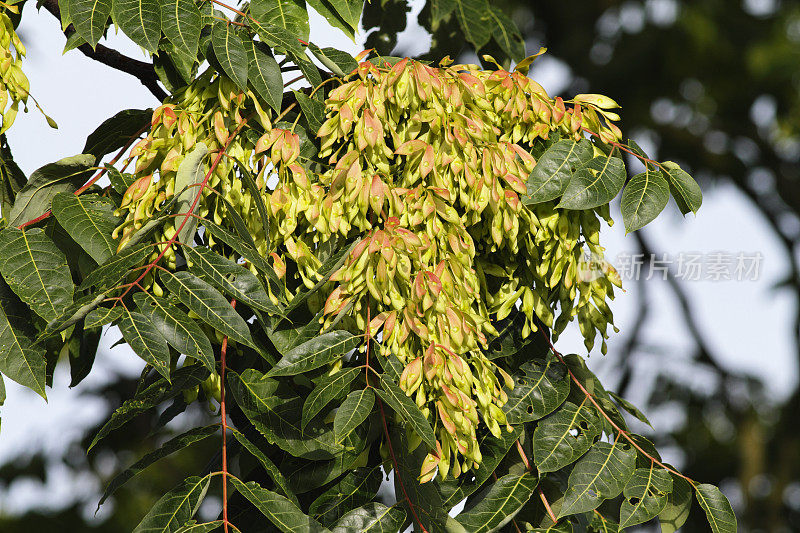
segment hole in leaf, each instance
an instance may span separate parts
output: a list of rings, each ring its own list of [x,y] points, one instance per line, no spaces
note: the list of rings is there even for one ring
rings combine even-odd
[[[522,378],[518,378],[517,382],[518,382],[519,385],[523,385],[525,384],[525,380]]]
[[[534,413],[533,412],[533,408],[532,406],[528,406],[527,411],[530,414]]]
[[[579,423],[579,426],[584,430],[588,430],[589,428],[589,426],[587,422],[585,421],[583,421]]]
[[[579,429],[578,428],[574,428],[569,430],[569,433],[572,437],[577,438],[581,433]]]
[[[628,500],[630,504],[635,505],[637,505],[640,501],[640,499],[635,497],[633,497]]]

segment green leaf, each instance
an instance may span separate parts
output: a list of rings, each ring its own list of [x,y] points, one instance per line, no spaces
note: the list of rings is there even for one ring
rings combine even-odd
[[[210,476],[200,477],[192,476],[184,481],[178,486],[160,498],[134,530],[134,533],[176,533],[189,520],[194,516],[207,491],[210,481]]]
[[[26,185],[17,194],[14,205],[9,214],[8,219],[8,226],[18,226],[43,214],[49,209],[52,198],[60,192],[73,192],[88,180],[91,173],[89,169],[95,162],[95,157],[90,154],[80,154],[45,165],[34,171]]]
[[[303,49],[299,41],[291,32],[282,27],[277,26],[273,24],[269,24],[256,20],[248,20],[249,24],[254,27],[261,40],[281,54],[284,52],[295,54],[303,54]]]
[[[301,39],[308,42],[309,34],[309,21],[304,0],[253,0],[250,5],[250,13],[255,20],[264,25],[278,27],[293,35],[295,39]]]
[[[309,49],[315,57],[333,73],[338,76],[343,77],[349,74],[358,68],[358,63],[351,55],[343,51],[331,47],[321,48],[313,43],[309,43]]]
[[[535,429],[533,443],[534,461],[540,473],[551,472],[558,470],[574,462],[587,451],[601,432],[601,426],[599,414],[585,401],[579,405],[568,402],[564,403],[559,409],[540,422]]]
[[[522,59],[525,55],[525,42],[519,30],[514,23],[501,8],[491,6],[488,11],[491,20],[494,25],[493,37],[509,58],[517,60]]]
[[[342,19],[355,31],[358,31],[361,17],[364,5],[364,0],[329,0],[331,5]]]
[[[208,232],[213,238],[223,242],[232,248],[236,253],[256,267],[259,272],[265,273],[267,278],[275,278],[277,281],[277,276],[272,268],[264,259],[250,242],[251,238],[245,240],[242,236],[236,235],[208,220],[204,220],[203,224]]]
[[[45,352],[40,346],[34,345],[30,335],[34,332],[31,326],[30,315],[26,307],[4,282],[0,278],[0,372],[18,383],[31,389],[41,396],[46,399],[45,385],[46,381],[46,371]],[[5,390],[3,386],[3,400],[5,396]]]
[[[667,504],[668,496],[673,487],[672,478],[669,472],[661,468],[655,468],[655,464],[651,464],[650,468],[637,468],[623,490],[624,499],[620,511],[620,526],[624,528],[639,524],[650,520],[659,514]]]
[[[514,516],[530,498],[539,482],[536,475],[526,472],[521,475],[517,474],[508,474],[493,483],[485,497],[469,510],[457,515],[456,520],[464,526],[467,531],[477,533],[486,533],[499,530],[514,517]]]
[[[441,21],[448,17],[456,8],[456,0],[430,0],[431,14],[431,20],[433,27],[437,27]]]
[[[117,246],[111,234],[120,221],[114,214],[115,207],[111,201],[96,195],[76,196],[72,193],[64,192],[56,195],[52,201],[52,211],[59,223],[70,235],[97,263],[101,264],[115,253]]]
[[[242,37],[235,27],[222,21],[215,21],[212,29],[211,40],[214,53],[225,73],[243,91],[247,91],[248,71],[248,57]]]
[[[88,275],[84,279],[80,286],[81,291],[87,289],[93,286],[99,291],[105,291],[119,284],[129,272],[133,268],[142,264],[153,250],[153,244],[145,244],[137,246],[127,247],[108,259]]]
[[[656,218],[667,205],[669,198],[669,187],[661,172],[648,170],[633,177],[626,186],[621,197],[621,211],[627,233],[638,230]]]
[[[84,320],[84,328],[93,328],[105,326],[121,318],[123,310],[121,306],[110,308],[98,307],[90,311],[86,316]]]
[[[152,323],[155,328],[168,343],[179,352],[197,360],[212,372],[215,370],[215,358],[213,349],[209,340],[198,324],[185,313],[164,298],[157,298],[148,293],[138,292],[133,297],[136,304],[141,313]]]
[[[382,483],[382,474],[378,467],[353,469],[312,502],[308,512],[324,524],[331,524],[337,521],[351,510],[369,502],[375,497]]]
[[[137,355],[154,368],[160,374],[169,380],[170,368],[170,354],[166,341],[148,317],[138,312],[125,309],[119,324],[123,337]]]
[[[370,502],[363,506],[352,510],[342,517],[333,529],[331,533],[395,533],[400,530],[405,522],[406,516],[405,510],[399,507],[388,507],[378,502]]]
[[[606,442],[597,442],[576,464],[569,476],[568,486],[561,509],[559,513],[559,518],[592,510],[598,507],[603,500],[613,498],[619,495],[634,472],[636,456],[630,445],[619,438],[613,445]]]
[[[673,488],[671,493],[667,496],[667,502],[665,506],[658,516],[661,527],[661,533],[675,533],[682,527],[688,518],[692,504],[692,488],[688,481],[681,477],[672,475]]]
[[[652,427],[652,426],[646,416],[634,405],[626,399],[611,391],[608,391],[608,393],[618,405],[631,415],[640,421]]]
[[[348,434],[365,420],[370,414],[374,405],[375,397],[371,389],[367,388],[362,390],[351,392],[337,410],[334,420],[334,432],[337,442],[343,441]]]
[[[268,52],[267,46],[262,42],[251,40],[245,44],[248,57],[248,78],[258,96],[277,112],[281,112],[283,93],[283,80],[280,68],[277,62]]]
[[[128,173],[123,173],[107,163],[105,166],[109,179],[114,190],[122,196],[135,181],[135,175]]]
[[[407,517],[414,520],[414,531],[421,531],[425,529],[430,533],[467,533],[461,524],[448,516],[448,509],[443,506],[442,497],[435,483],[426,483],[422,484],[417,481],[423,461],[429,451],[423,446],[417,446],[414,450],[409,452],[409,444],[406,431],[401,428],[397,428],[389,432],[396,459],[396,469],[394,473],[394,484],[395,494],[402,495],[398,503],[410,511]]]
[[[195,428],[190,430],[169,440],[159,448],[145,455],[141,459],[119,474],[108,484],[98,504],[98,509],[108,497],[109,497],[120,487],[135,476],[157,461],[206,438],[218,432],[220,427],[217,423],[209,426]]]
[[[543,362],[534,360],[523,364],[520,369],[523,373],[513,376],[515,382],[513,390],[509,391],[507,403],[503,407],[509,424],[516,424],[538,420],[549,414],[561,405],[566,399],[570,390],[570,380],[565,366],[561,364],[554,358],[549,358]]]
[[[177,171],[175,181],[175,190],[178,195],[175,201],[175,212],[177,216],[175,220],[175,227],[180,230],[177,235],[178,242],[188,245],[192,244],[198,223],[198,219],[193,216],[200,203],[197,199],[200,194],[201,185],[205,179],[206,173],[203,166],[203,161],[208,152],[208,148],[205,143],[199,142],[180,164]]]
[[[0,256],[0,272],[8,285],[33,311],[48,322],[60,316],[72,302],[74,288],[70,271],[65,256],[45,234],[44,230],[38,228],[25,231],[12,227],[6,227],[0,234],[0,248],[3,252]]]
[[[139,415],[180,394],[183,390],[195,388],[208,378],[210,372],[201,365],[190,365],[178,369],[172,373],[172,379],[171,383],[162,378],[138,393],[131,399],[127,400],[113,413],[111,417],[98,432],[86,451],[90,451],[101,439]]]
[[[290,488],[288,482],[279,468],[255,445],[251,442],[240,432],[233,428],[229,428],[232,434],[247,451],[255,457],[265,470],[267,474],[281,491],[294,503],[299,506],[299,503],[294,493]]]
[[[492,25],[490,21],[490,9],[487,0],[455,0],[456,4],[455,10],[458,21],[464,32],[464,38],[473,45],[477,51],[488,42],[492,35]]]
[[[288,56],[291,60],[300,70],[306,79],[307,82],[313,87],[317,87],[323,82],[318,67],[312,62],[310,60],[304,51],[300,53],[289,51]]]
[[[116,23],[135,43],[151,52],[156,52],[161,36],[162,21],[159,0],[113,0],[113,18]]]
[[[185,305],[205,322],[226,336],[235,341],[257,349],[253,341],[247,324],[231,305],[219,292],[206,282],[188,272],[182,271],[166,275],[161,278],[166,288]]]
[[[198,524],[191,521],[179,529],[176,533],[209,533],[219,528],[223,525],[223,521],[218,520],[211,522]],[[234,527],[234,533],[239,530]]]
[[[422,440],[429,450],[436,450],[437,446],[437,441],[433,430],[430,424],[411,398],[409,398],[406,394],[398,385],[381,375],[380,380],[381,389],[376,389],[377,394],[399,415],[406,421]]]
[[[324,119],[324,115],[325,107],[323,103],[309,97],[303,92],[295,90],[294,93],[309,126],[314,134],[318,131]]]
[[[307,397],[303,404],[302,413],[301,425],[304,429],[308,423],[331,401],[340,397],[348,389],[350,384],[360,373],[359,369],[353,368],[346,368],[332,375],[326,375],[318,380],[316,386]]]
[[[362,338],[343,330],[337,330],[323,334],[308,341],[287,352],[269,372],[267,377],[290,376],[295,375],[321,367],[340,358],[361,344]]]
[[[107,22],[112,10],[112,0],[69,0],[69,13],[74,27],[77,33],[82,36],[93,49],[105,31]]]
[[[682,214],[685,215],[690,212],[696,214],[702,203],[702,192],[699,186],[691,176],[680,168],[678,164],[667,160],[663,165],[666,170],[666,175],[671,193]]]
[[[569,182],[557,207],[568,209],[590,209],[610,202],[619,192],[625,183],[626,175],[624,163],[619,157],[614,157],[613,152],[608,155],[603,155],[595,157],[576,170]]]
[[[479,439],[479,444],[483,459],[478,468],[473,470],[474,480],[469,479],[470,476],[462,476],[457,480],[438,481],[440,492],[444,498],[443,507],[450,508],[466,498],[477,490],[489,479],[506,456],[516,440],[523,436],[523,425],[517,425],[511,432],[503,431],[500,440],[487,433],[483,434]]]
[[[106,297],[104,294],[95,295],[93,294],[85,296],[74,302],[66,308],[62,315],[48,322],[44,330],[38,335],[37,342],[52,336],[83,320],[91,311],[101,304]]]
[[[201,279],[209,283],[246,306],[273,314],[279,314],[280,310],[272,303],[257,277],[243,266],[217,254],[206,247],[199,246],[194,248],[188,247],[184,248],[187,260],[190,264],[190,271],[194,273]]]
[[[307,4],[326,20],[332,27],[340,29],[345,35],[354,40],[355,34],[358,29],[357,25],[358,21],[356,21],[356,27],[352,26],[334,6],[332,0],[307,0]],[[351,2],[358,2],[359,0],[343,0]],[[361,7],[363,5],[363,0],[360,0]]]
[[[737,529],[737,519],[729,502],[717,486],[706,484],[700,484],[695,487],[695,495],[701,507],[705,513],[713,533],[736,533]]]
[[[563,194],[573,175],[573,171],[591,159],[592,151],[591,143],[585,139],[578,141],[570,139],[564,139],[552,144],[538,160],[527,181],[527,193],[523,200],[524,204],[535,204],[555,199]]]
[[[131,138],[144,128],[150,125],[153,109],[128,109],[119,112],[103,122],[88,136],[82,154],[92,154],[99,160],[103,156],[125,146]]]
[[[195,58],[198,54],[200,33],[202,25],[200,11],[194,0],[161,0],[161,11],[162,27],[164,34],[180,54],[190,57]]]
[[[247,499],[283,533],[311,533],[329,531],[312,518],[304,514],[299,507],[283,496],[271,491],[262,488],[257,483],[252,481],[244,483],[235,477],[231,477],[232,484],[241,495]]]
[[[278,383],[253,369],[249,369],[240,375],[232,371],[227,374],[229,387],[238,404],[259,432],[263,434],[269,442],[276,444],[294,456],[306,459],[329,459],[344,450],[343,446],[335,442],[332,429],[319,421],[313,421],[305,429],[300,428],[301,406],[301,398],[286,400],[275,395]]]

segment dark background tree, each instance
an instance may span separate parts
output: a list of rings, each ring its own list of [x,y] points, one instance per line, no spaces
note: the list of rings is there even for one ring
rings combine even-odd
[[[794,2],[732,2],[723,0],[624,2],[606,0],[542,2],[504,0],[492,3],[512,16],[523,31],[529,53],[542,45],[577,73],[563,93],[596,92],[612,95],[624,105],[624,129],[639,132],[654,140],[660,157],[685,163],[704,185],[719,182],[734,184],[760,212],[784,248],[787,271],[782,289],[800,292],[800,268],[795,255],[799,236],[786,221],[800,216],[800,166],[798,162],[797,120],[800,116],[800,7]],[[800,478],[800,425],[796,424],[800,398],[798,389],[780,405],[768,404],[761,381],[729,370],[696,321],[692,305],[678,280],[670,279],[670,287],[683,309],[687,333],[695,342],[693,365],[718,375],[714,388],[699,392],[664,374],[650,393],[645,411],[671,401],[680,403],[686,423],[656,445],[677,445],[683,450],[687,475],[714,483],[728,482],[735,476],[742,496],[737,509],[743,531],[793,531],[800,528],[800,512],[786,501],[787,489]],[[121,531],[142,514],[153,500],[181,478],[179,464],[209,451],[198,447],[165,460],[157,473],[147,473],[117,494],[113,515],[101,526],[89,525],[76,508],[0,519],[1,531],[44,530],[57,523],[62,531]],[[397,44],[396,33],[405,29],[408,7],[403,0],[372,0],[363,17],[368,46],[389,54]],[[102,476],[98,464],[105,447],[118,451],[126,447],[137,457],[153,445],[133,437],[158,423],[154,417],[127,427],[86,456],[81,442],[61,460],[72,470]],[[420,23],[434,34],[429,58],[457,57],[467,45],[454,17],[436,21],[429,2],[420,14]],[[611,383],[624,397],[636,385],[631,373],[642,356],[641,339],[649,299],[640,298],[639,322],[629,332],[624,349],[608,355],[621,363],[618,383]],[[43,459],[35,456],[28,465],[7,465],[0,470],[0,482],[7,485],[21,476],[46,477]],[[131,394],[133,383],[122,382],[88,393],[106,397],[111,409]],[[708,425],[704,413],[713,408],[736,428],[732,437],[720,440]],[[693,512],[684,530],[701,532],[706,526],[701,513]],[[800,308],[794,318],[795,350],[800,358]],[[643,253],[652,253],[646,230],[636,238]],[[502,51],[492,41],[483,51],[502,59]],[[775,185],[766,188],[762,180],[771,175]]]

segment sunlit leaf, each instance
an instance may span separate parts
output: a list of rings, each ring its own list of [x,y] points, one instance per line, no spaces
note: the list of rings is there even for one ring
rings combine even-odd
[[[559,513],[559,518],[592,510],[598,507],[604,500],[613,498],[619,495],[634,472],[636,452],[620,437],[613,445],[606,442],[598,442],[576,463],[569,476],[568,488],[564,496],[564,501]]]
[[[486,495],[473,507],[457,516],[456,520],[464,526],[467,531],[477,533],[486,533],[498,530],[511,520],[516,513],[530,498],[539,482],[536,475],[529,473],[522,474],[509,474],[499,479],[491,485]]]
[[[8,285],[33,311],[48,322],[60,316],[72,302],[74,289],[72,278],[64,253],[50,240],[42,229],[32,229],[25,231],[12,227],[8,227],[0,232],[0,272]]]
[[[149,320],[167,342],[179,352],[200,361],[210,371],[215,371],[215,358],[213,349],[209,340],[198,324],[185,313],[163,298],[157,298],[147,293],[139,292],[134,295],[134,299],[140,312],[149,319]]]
[[[359,425],[371,414],[375,399],[374,394],[371,389],[367,388],[349,394],[339,407],[334,419],[334,432],[337,441],[341,442],[351,431]]]
[[[88,195],[76,196],[70,193],[60,193],[52,199],[52,211],[59,223],[82,248],[100,265],[116,252],[117,244],[110,235],[119,222],[118,217],[114,215],[115,207],[111,201],[96,195]]]
[[[194,428],[171,439],[155,450],[147,454],[128,468],[113,478],[106,488],[98,504],[98,507],[120,487],[151,465],[159,460],[200,441],[205,439],[219,431],[219,425],[215,424],[202,427]]]
[[[300,508],[283,496],[271,491],[262,488],[254,481],[243,483],[235,477],[231,479],[232,484],[241,495],[247,499],[283,533],[313,533],[329,531],[312,518],[304,514]]]
[[[737,520],[730,503],[718,487],[708,484],[700,484],[695,487],[695,495],[701,507],[705,513],[713,533],[736,533],[737,529]]]
[[[119,327],[125,340],[139,357],[152,366],[163,376],[168,380],[170,379],[170,355],[168,346],[164,338],[148,317],[139,312],[125,309],[119,323]]]
[[[113,13],[115,22],[135,43],[153,53],[158,49],[158,45],[161,35],[161,9],[159,0],[113,0]]]
[[[194,516],[208,489],[210,481],[210,476],[201,477],[193,476],[188,478],[157,501],[143,519],[133,531],[137,533],[176,533],[189,520]]]

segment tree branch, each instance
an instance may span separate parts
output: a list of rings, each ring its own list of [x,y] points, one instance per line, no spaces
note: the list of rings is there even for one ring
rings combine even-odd
[[[158,85],[158,78],[152,64],[131,58],[122,54],[115,50],[99,44],[93,49],[86,43],[77,48],[87,57],[112,68],[136,77],[160,102],[169,95]],[[61,18],[57,0],[43,0],[41,4],[44,8],[60,21]],[[71,24],[64,32],[67,37],[71,36],[75,31]]]

